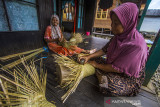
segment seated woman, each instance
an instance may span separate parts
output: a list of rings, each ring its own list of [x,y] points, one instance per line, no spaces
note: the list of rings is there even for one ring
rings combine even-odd
[[[78,60],[85,59],[85,63],[87,62],[94,66],[94,67],[98,69],[96,73],[97,78],[98,77],[100,89],[103,93],[108,94],[114,96],[133,96],[137,95],[144,80],[145,74],[144,69],[148,54],[147,50],[147,46],[143,37],[136,29],[137,22],[138,16],[138,9],[136,5],[136,4],[127,2],[129,3],[126,3],[122,4],[111,11],[110,14],[112,22],[111,26],[113,34],[115,35],[110,41],[109,43],[105,45],[102,49],[94,53],[87,56],[81,57]],[[106,59],[105,63],[101,64],[95,61],[88,61],[92,58],[99,57],[103,55],[107,55],[107,59]]]
[[[47,43],[50,50],[56,53],[65,55],[66,56],[70,55],[68,56],[70,56],[74,54],[83,52],[86,53],[92,53],[96,51],[95,49],[91,50],[86,50],[79,48],[76,46],[72,46],[72,48],[70,49],[68,49],[59,45],[58,46],[58,42],[62,42],[63,40],[66,41],[64,37],[63,36],[63,35],[59,26],[59,19],[57,15],[52,15],[50,22],[50,26],[47,27],[44,38]]]

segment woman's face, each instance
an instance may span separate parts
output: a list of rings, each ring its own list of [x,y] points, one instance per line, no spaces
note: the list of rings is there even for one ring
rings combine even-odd
[[[123,33],[124,29],[119,19],[115,13],[113,13],[111,17],[112,22],[111,25],[111,29],[114,35],[118,35]]]
[[[55,17],[54,18],[53,16],[52,21],[53,26],[57,26],[59,23],[58,19]]]

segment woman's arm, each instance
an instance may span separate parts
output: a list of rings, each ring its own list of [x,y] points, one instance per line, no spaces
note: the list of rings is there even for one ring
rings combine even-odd
[[[105,54],[102,49],[95,52],[96,53],[91,54],[88,56],[91,60],[91,58],[101,57],[99,56],[105,55]]]
[[[102,51],[104,50],[98,50],[98,51],[94,53],[87,56],[85,56],[79,57],[79,62],[82,58],[83,59],[85,60],[85,64],[87,62],[92,58],[100,57],[101,56],[106,54]]]
[[[96,68],[97,68],[105,72],[105,73],[110,72],[122,73],[122,72],[115,70],[112,66],[112,64],[99,64],[94,61],[90,61],[89,64],[90,64]]]
[[[96,67],[100,69],[106,73],[108,72],[112,72],[121,73],[121,72],[114,69],[111,64],[97,64]]]

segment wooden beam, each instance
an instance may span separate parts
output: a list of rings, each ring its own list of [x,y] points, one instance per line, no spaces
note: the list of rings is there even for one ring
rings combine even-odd
[[[144,9],[140,20],[138,24],[137,28],[138,32],[140,29],[145,16],[148,9],[149,5],[151,1],[152,0],[147,0],[147,2]]]
[[[6,17],[7,19],[9,30],[10,31],[11,31],[11,27],[8,14],[6,5],[4,0],[2,0],[3,5],[5,12]]]
[[[147,85],[154,74],[160,63],[160,29],[156,37],[152,47],[151,48],[148,59],[146,65],[145,73],[146,75],[145,80],[143,84],[144,86],[148,86]]]
[[[77,20],[76,22],[77,17],[76,19],[76,15],[77,11],[76,13],[77,9],[77,0],[75,0],[75,9],[74,22],[74,31],[73,32],[75,33],[76,28],[76,24]]]

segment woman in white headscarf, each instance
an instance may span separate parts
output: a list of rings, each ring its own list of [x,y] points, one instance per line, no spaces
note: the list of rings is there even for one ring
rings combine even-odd
[[[74,48],[75,49],[68,49],[59,45],[58,46],[58,42],[62,42],[63,40],[66,41],[64,37],[63,36],[63,35],[59,26],[59,17],[56,15],[52,15],[50,23],[50,26],[47,27],[46,30],[44,38],[45,40],[48,44],[49,49],[54,52],[60,54],[64,54],[62,55],[68,56],[68,55],[70,56],[74,54],[83,52],[86,53],[91,52],[77,47],[76,45]]]

